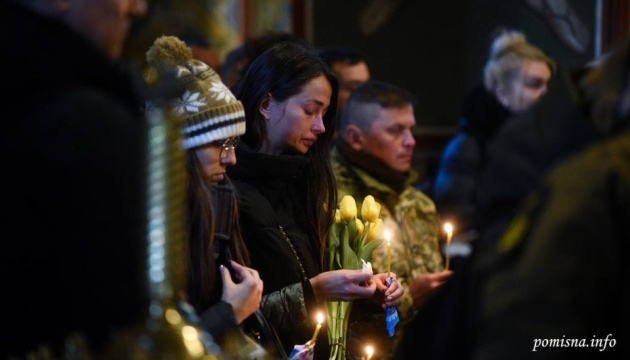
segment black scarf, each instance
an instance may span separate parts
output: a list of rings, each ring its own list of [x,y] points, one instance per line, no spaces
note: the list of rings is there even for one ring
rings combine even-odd
[[[397,193],[401,193],[407,185],[407,181],[409,178],[409,172],[403,173],[394,170],[379,159],[369,154],[354,150],[341,138],[337,140],[337,148],[344,159],[350,165],[359,167],[367,172],[377,180],[389,186]]]
[[[477,86],[471,90],[464,103],[462,111],[462,117],[460,120],[460,126],[462,131],[470,134],[475,137],[483,148],[487,141],[491,140],[496,134],[498,130],[511,115],[511,113],[508,109],[498,102],[497,98],[486,90],[483,86]]]

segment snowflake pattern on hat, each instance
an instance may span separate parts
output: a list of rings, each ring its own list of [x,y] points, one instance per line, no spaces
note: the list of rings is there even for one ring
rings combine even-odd
[[[233,102],[237,101],[236,97],[233,94],[223,83],[219,82],[212,82],[212,86],[207,90],[211,93],[215,93],[211,96],[218,100],[222,100],[224,99],[229,102]]]
[[[180,124],[180,131],[183,137],[182,146],[187,149],[206,145],[218,140],[239,136],[245,133],[245,112],[242,104],[222,82],[218,74],[206,64],[198,60],[192,58],[192,50],[178,38],[173,36],[162,36],[156,40],[147,53],[147,62],[160,70],[166,70],[165,75],[175,77],[178,85],[182,86],[182,93],[169,101],[169,105],[174,114],[185,119]]]
[[[199,108],[202,107],[207,106],[206,100],[203,98],[199,92],[192,93],[186,90],[183,95],[174,101],[173,107],[177,115],[181,116],[187,113],[195,113],[199,112]]]

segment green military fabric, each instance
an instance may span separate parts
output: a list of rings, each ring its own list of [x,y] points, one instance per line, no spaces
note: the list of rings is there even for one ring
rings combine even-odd
[[[340,200],[346,195],[351,195],[356,199],[358,210],[365,196],[371,195],[382,205],[380,215],[383,220],[382,239],[385,230],[389,230],[391,237],[391,270],[405,289],[405,293],[398,311],[401,322],[396,327],[396,339],[401,338],[403,328],[407,322],[413,318],[416,312],[408,288],[408,284],[412,279],[421,274],[439,272],[443,270],[443,261],[439,246],[439,217],[434,202],[427,196],[412,186],[418,175],[412,170],[407,179],[403,190],[399,193],[386,184],[379,181],[363,169],[350,163],[335,148],[332,152],[332,165],[337,181],[338,196]],[[387,271],[386,248],[386,242],[384,242],[374,251],[372,261],[374,273],[382,273]],[[385,326],[383,322],[383,331]]]

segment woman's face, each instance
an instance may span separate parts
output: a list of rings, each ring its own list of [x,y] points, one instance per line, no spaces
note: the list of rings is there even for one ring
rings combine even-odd
[[[199,170],[205,180],[209,183],[216,184],[224,180],[226,167],[231,166],[236,164],[236,156],[234,150],[235,140],[239,138],[232,138],[228,139],[220,140],[194,150],[194,151],[198,161]]]
[[[523,64],[520,75],[518,76],[509,83],[503,85],[499,85],[496,92],[496,96],[502,104],[512,112],[520,112],[528,109],[538,101],[547,91],[548,83],[551,77],[551,71],[547,63],[540,61],[526,60]]]
[[[262,103],[259,110],[267,121],[269,143],[267,148],[263,148],[264,152],[273,155],[292,153],[305,154],[317,139],[318,134],[325,133],[324,116],[329,107],[332,94],[332,86],[323,74],[307,82],[300,92],[282,102],[278,102],[270,94]]]

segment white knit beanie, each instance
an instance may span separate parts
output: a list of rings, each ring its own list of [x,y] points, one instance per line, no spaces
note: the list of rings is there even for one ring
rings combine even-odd
[[[156,40],[147,53],[147,60],[149,65],[172,73],[176,76],[177,84],[184,88],[183,93],[171,102],[170,106],[174,113],[185,118],[181,129],[183,149],[188,149],[209,144],[215,141],[237,136],[244,134],[246,129],[244,108],[242,104],[223,83],[217,73],[205,63],[192,58],[192,51],[183,41],[173,36],[162,36]]]

